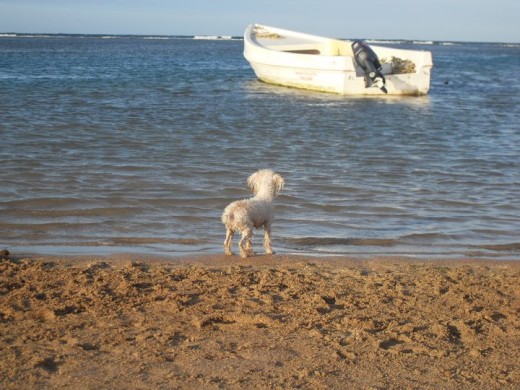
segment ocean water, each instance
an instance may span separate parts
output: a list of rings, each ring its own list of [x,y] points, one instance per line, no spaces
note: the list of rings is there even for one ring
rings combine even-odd
[[[219,218],[227,203],[250,196],[244,181],[257,169],[270,167],[284,176],[287,185],[276,201],[276,220],[273,226],[273,246],[280,253],[379,255],[520,258],[520,45],[477,43],[437,44],[394,42],[395,47],[432,50],[434,64],[430,94],[423,97],[353,98],[272,86],[259,82],[242,55],[243,43],[240,39],[192,39],[188,37],[4,36],[0,38],[0,246],[15,254],[85,254],[138,253],[171,256],[198,253],[221,253],[225,232]],[[261,252],[261,230],[254,237],[254,246]]]

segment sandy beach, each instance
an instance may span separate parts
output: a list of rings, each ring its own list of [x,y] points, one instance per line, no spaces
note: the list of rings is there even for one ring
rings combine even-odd
[[[520,387],[520,261],[408,260],[400,258],[321,258],[279,255],[244,259],[216,255],[194,258],[162,259],[124,257],[0,259],[0,388],[11,389],[71,388],[77,389],[264,388],[337,388],[381,389],[392,388],[500,389]]]

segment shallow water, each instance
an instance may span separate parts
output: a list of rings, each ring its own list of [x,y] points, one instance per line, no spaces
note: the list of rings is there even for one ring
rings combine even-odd
[[[520,253],[520,83],[515,75],[520,67],[520,46],[495,44],[417,45],[402,43],[397,47],[432,50],[434,64],[430,94],[425,97],[352,98],[272,86],[259,82],[242,55],[242,40],[215,40],[76,37],[0,38],[0,181],[0,246],[17,253],[75,254],[132,252],[168,255],[221,252],[224,232],[219,215],[229,202],[249,196],[244,180],[257,169],[269,167],[285,176],[286,187],[278,199],[273,235],[274,248],[283,253],[436,256],[479,256],[516,259]],[[261,247],[261,234],[256,234],[255,245]]]

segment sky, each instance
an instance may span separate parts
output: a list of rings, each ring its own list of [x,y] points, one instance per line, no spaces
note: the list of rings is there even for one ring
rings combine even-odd
[[[520,0],[370,0],[366,1],[334,0],[113,0],[0,0],[0,32],[31,33],[127,34],[162,35],[226,35],[241,36],[249,23],[258,23],[315,34],[339,38],[433,40],[440,41],[520,42]]]

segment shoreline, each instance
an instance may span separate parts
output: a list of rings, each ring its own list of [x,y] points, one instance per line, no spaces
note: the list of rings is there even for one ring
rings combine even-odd
[[[82,247],[82,251],[74,252],[55,252],[47,251],[31,252],[22,252],[3,249],[9,254],[2,257],[13,261],[26,260],[35,260],[64,262],[77,262],[81,264],[87,261],[93,261],[97,260],[110,262],[139,261],[185,263],[218,264],[231,264],[238,263],[262,265],[295,261],[315,261],[326,264],[354,264],[358,262],[389,261],[427,263],[506,264],[520,264],[520,254],[504,257],[485,254],[435,254],[413,253],[402,254],[396,253],[343,253],[335,254],[331,253],[293,252],[276,252],[272,255],[267,255],[262,252],[253,255],[246,259],[242,259],[235,251],[230,257],[221,252],[202,252],[197,251],[161,253],[142,249],[138,251],[126,250],[116,250],[112,252],[102,251],[88,251],[89,247]]]
[[[492,259],[509,261],[514,260],[520,260],[520,243],[511,242],[506,244],[468,245],[461,249],[449,248],[441,248],[437,246],[431,246],[428,250],[419,247],[399,248],[384,245],[372,247],[369,251],[366,247],[354,245],[351,251],[317,250],[301,250],[282,247],[277,249],[276,254],[286,256],[304,256],[322,258],[374,258],[385,257],[423,259],[466,259],[485,260]],[[108,257],[129,255],[134,256],[165,258],[175,259],[181,257],[216,256],[223,254],[223,249],[219,246],[210,246],[202,248],[195,246],[189,249],[183,244],[174,244],[168,249],[142,245],[99,245],[89,244],[83,245],[79,244],[61,245],[48,244],[35,245],[9,246],[8,249],[19,258],[25,257],[29,258],[40,257],[80,257],[86,254],[90,256]],[[259,252],[257,256],[261,256],[264,252],[258,247]]]
[[[295,255],[256,256],[246,259],[221,254],[169,258],[141,255],[41,257],[26,259],[0,260],[0,344],[4,357],[0,361],[0,383],[5,388],[126,388],[130,385],[139,388],[236,388],[265,387],[341,388],[348,382],[352,388],[418,387],[423,388],[514,388],[520,386],[520,345],[520,262],[488,259],[414,259],[390,256],[363,258],[344,256],[323,258]]]
[[[223,254],[201,254],[165,255],[130,253],[116,253],[118,254],[100,255],[96,254],[90,255],[46,255],[15,256],[11,255],[0,257],[0,261],[10,261],[16,263],[27,262],[49,263],[60,267],[73,268],[84,268],[96,263],[105,264],[117,269],[129,264],[138,263],[154,266],[191,267],[198,266],[211,268],[228,267],[248,267],[254,269],[259,269],[267,267],[277,267],[286,268],[294,265],[309,264],[339,270],[346,268],[380,267],[395,268],[401,266],[423,266],[457,268],[466,266],[487,267],[505,267],[515,270],[520,270],[520,258],[516,259],[459,257],[404,256],[390,255],[369,256],[331,255],[326,256],[303,254],[278,254],[270,255],[258,254],[245,259],[235,254],[231,256]]]

